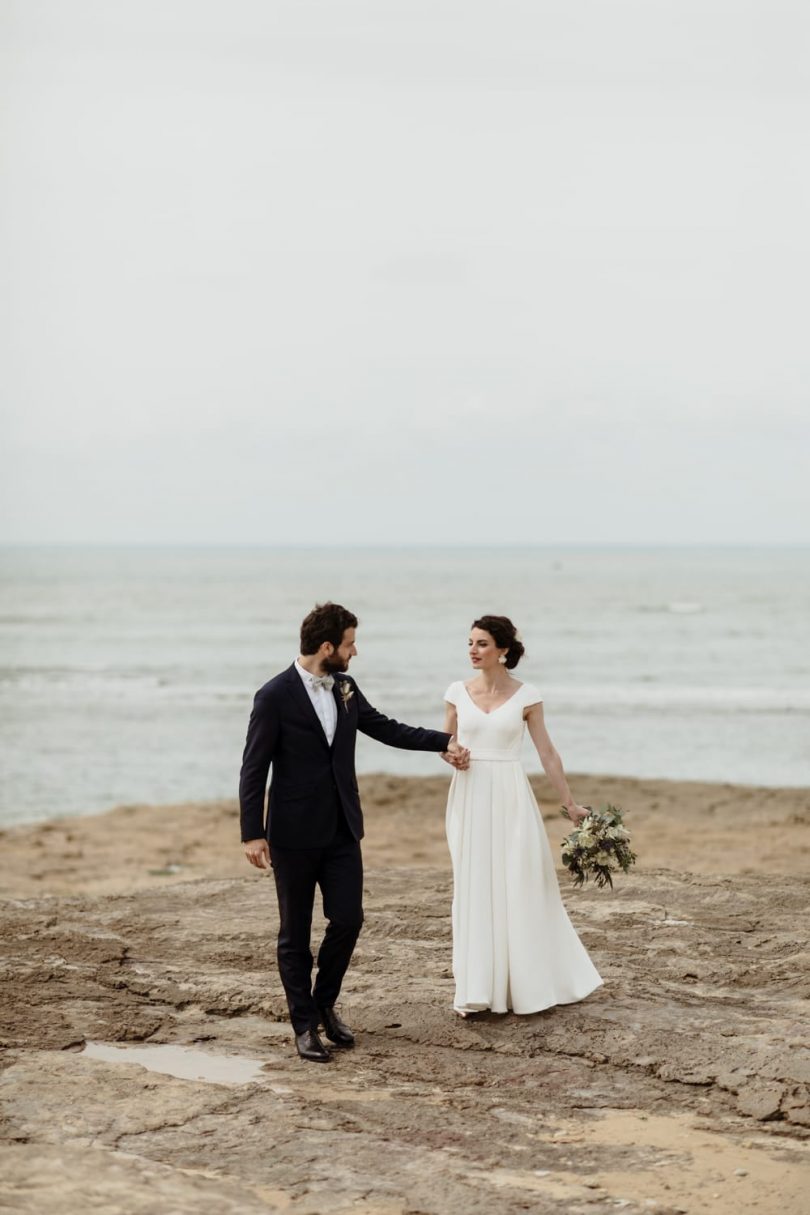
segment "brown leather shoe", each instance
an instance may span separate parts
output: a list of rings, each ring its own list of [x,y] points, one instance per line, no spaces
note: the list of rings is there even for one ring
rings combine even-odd
[[[319,1009],[321,1020],[324,1026],[325,1036],[335,1045],[341,1047],[353,1047],[355,1043],[355,1038],[353,1033],[340,1017],[333,1006]]]
[[[296,1047],[299,1057],[303,1060],[323,1063],[331,1061],[331,1052],[324,1046],[316,1029],[309,1029],[295,1036]]]

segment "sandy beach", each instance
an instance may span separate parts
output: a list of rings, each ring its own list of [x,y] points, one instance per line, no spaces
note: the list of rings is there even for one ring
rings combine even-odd
[[[205,877],[227,878],[250,875],[238,841],[237,808],[235,800],[168,806],[125,805],[100,816],[74,817],[0,831],[0,893],[23,898],[39,895],[112,894]],[[810,874],[810,791],[693,782],[573,775],[570,783],[581,803],[596,806],[611,802],[622,806],[632,827],[634,846],[640,857],[639,869],[666,868],[701,874],[793,874],[798,876]],[[375,775],[359,778],[367,832],[363,847],[366,867],[428,866],[450,871],[443,821],[449,780],[447,776],[415,778]],[[530,777],[554,851],[569,828],[545,777]]]
[[[581,802],[622,804],[640,859],[612,891],[575,890],[561,877],[566,905],[606,982],[590,1000],[526,1018],[483,1016],[464,1023],[451,1014],[449,875],[443,819],[447,779],[373,776],[360,781],[366,815],[367,921],[344,992],[343,1012],[358,1033],[358,1046],[323,1069],[301,1064],[294,1055],[274,959],[276,912],[272,881],[248,869],[239,847],[235,802],[121,807],[106,814],[19,827],[0,833],[3,940],[0,1028],[3,1104],[0,1207],[30,1213],[113,1212],[374,1212],[380,1215],[537,1211],[574,1213],[608,1210],[799,1215],[804,1209],[810,1135],[807,912],[810,847],[810,791],[584,776],[570,778]],[[567,829],[544,779],[533,780],[554,848]]]

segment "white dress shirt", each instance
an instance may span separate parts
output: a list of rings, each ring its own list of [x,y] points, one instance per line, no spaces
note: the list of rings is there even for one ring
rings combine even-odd
[[[296,661],[294,664],[303,682],[314,708],[323,728],[329,745],[333,743],[337,721],[337,705],[332,691],[328,691],[321,686],[313,687],[313,676]]]

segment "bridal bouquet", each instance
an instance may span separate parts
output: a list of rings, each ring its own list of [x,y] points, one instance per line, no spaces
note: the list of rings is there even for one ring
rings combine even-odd
[[[589,809],[588,815],[563,841],[562,861],[572,875],[575,886],[582,886],[591,876],[598,887],[613,886],[612,874],[619,871],[627,872],[636,859],[636,854],[630,849],[630,835],[623,823],[622,811],[619,807],[608,805],[599,811]],[[571,819],[568,812],[564,807],[562,811],[564,817]]]

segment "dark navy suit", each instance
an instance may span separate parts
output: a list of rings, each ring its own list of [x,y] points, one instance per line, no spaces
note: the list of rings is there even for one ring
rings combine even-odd
[[[337,674],[333,691],[337,704],[337,723],[331,747],[295,664],[257,691],[249,723],[240,780],[240,814],[243,840],[268,838],[280,910],[278,964],[296,1034],[318,1024],[318,1009],[334,1005],[362,924],[362,861],[359,842],[364,833],[354,762],[357,731],[397,748],[438,752],[447,750],[450,734],[404,725],[374,710],[349,674]],[[318,973],[312,990],[311,920],[316,886],[321,888],[328,927],[318,955]],[[265,789],[271,764],[272,776],[264,819]]]

